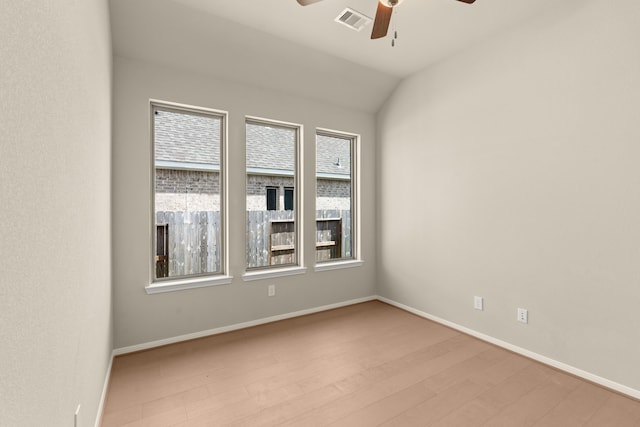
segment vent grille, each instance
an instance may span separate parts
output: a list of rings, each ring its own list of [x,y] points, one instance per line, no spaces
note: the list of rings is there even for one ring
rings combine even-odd
[[[350,8],[345,8],[335,19],[335,21],[348,27],[356,31],[360,31],[368,24],[373,21],[371,18],[355,10]]]

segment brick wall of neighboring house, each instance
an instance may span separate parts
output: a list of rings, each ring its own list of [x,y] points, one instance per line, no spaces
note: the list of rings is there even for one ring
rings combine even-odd
[[[351,186],[350,181],[340,180],[318,179],[317,182],[317,196],[325,198],[349,198],[351,194]]]
[[[156,193],[155,199],[156,211],[168,212],[171,211],[175,212],[214,211],[219,211],[220,207],[220,199],[219,195],[209,194],[185,193]]]
[[[279,203],[278,205],[281,210],[284,205],[284,187],[294,187],[293,178],[288,177],[257,175],[249,175],[247,183],[247,210],[266,210],[266,187],[274,187],[278,188]],[[344,210],[350,209],[350,199],[351,189],[349,181],[322,179],[318,180],[317,193],[316,209],[321,210],[337,209]]]
[[[220,191],[219,174],[215,172],[163,169],[156,169],[156,191],[155,202],[157,211],[169,211],[220,210]],[[247,210],[266,210],[266,187],[278,187],[279,205],[280,210],[284,208],[284,189],[295,185],[292,177],[260,175],[249,175],[247,181]],[[350,209],[350,203],[349,198],[351,190],[349,181],[321,179],[317,183],[317,194],[316,209],[321,210],[337,209],[344,210]]]
[[[155,199],[156,211],[218,211],[220,208],[220,191],[219,174],[215,172],[184,170],[162,169],[156,169],[156,192]]]
[[[284,187],[294,187],[294,177],[259,175],[248,175],[247,182],[247,210],[254,211],[266,210],[266,187],[274,187],[278,188],[279,203],[278,201],[279,209],[284,209]]]
[[[350,200],[351,192],[351,181],[322,179],[317,179],[317,187],[316,210],[332,210],[336,209],[341,210],[350,210],[351,208]]]
[[[215,194],[220,194],[219,174],[215,172],[186,170],[164,169],[156,169],[156,193],[192,193]]]

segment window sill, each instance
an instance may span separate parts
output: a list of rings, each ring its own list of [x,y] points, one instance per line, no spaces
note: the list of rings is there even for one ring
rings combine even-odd
[[[341,261],[321,263],[315,265],[314,270],[317,272],[335,270],[349,268],[359,267],[363,265],[365,261],[359,260],[349,260],[345,261]]]
[[[188,279],[177,280],[158,282],[149,285],[145,287],[146,294],[151,294],[171,292],[189,289],[208,287],[220,285],[232,284],[233,276],[221,275],[219,276],[209,276],[204,278]]]
[[[247,272],[241,277],[245,281],[251,281],[265,279],[288,276],[294,275],[305,274],[307,270],[306,267],[294,266],[296,267],[279,268],[260,270]]]

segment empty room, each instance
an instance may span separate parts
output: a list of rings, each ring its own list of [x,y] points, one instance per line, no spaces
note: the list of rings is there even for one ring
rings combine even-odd
[[[462,426],[640,426],[640,73],[640,3],[632,0],[241,0],[0,0],[0,212],[4,221],[0,245],[0,426]]]

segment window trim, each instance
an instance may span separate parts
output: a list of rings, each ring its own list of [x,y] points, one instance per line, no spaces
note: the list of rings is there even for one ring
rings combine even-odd
[[[296,262],[292,264],[280,265],[271,265],[259,267],[247,268],[246,250],[244,257],[244,269],[243,280],[254,280],[298,274],[302,274],[306,272],[304,253],[304,209],[302,203],[295,204],[295,201],[303,201],[304,171],[304,128],[302,124],[246,115],[244,121],[245,151],[247,138],[247,124],[289,128],[296,132],[296,140],[294,156],[295,161],[293,174],[294,182],[295,234],[295,248]],[[255,174],[255,169],[249,167],[245,164],[245,213],[246,211],[246,202],[247,176]],[[245,232],[246,230],[246,218],[245,220]],[[245,249],[247,243],[245,237]]]
[[[336,270],[350,268],[359,267],[364,265],[364,261],[359,259],[338,259],[334,261],[330,260],[318,263],[314,267],[314,271],[317,272]]]
[[[351,145],[350,149],[351,159],[351,181],[352,249],[352,256],[349,258],[340,258],[323,261],[316,261],[314,255],[314,271],[318,272],[325,271],[362,266],[365,262],[362,258],[361,246],[361,200],[360,196],[361,192],[361,172],[360,168],[361,162],[361,138],[360,134],[318,127],[315,133],[315,148],[317,153],[317,139],[318,135],[340,138],[351,139]],[[314,202],[317,202],[317,182],[318,178],[327,178],[330,174],[318,174],[317,169],[317,159],[315,169],[315,185],[316,191],[314,197]],[[316,210],[318,209],[314,209],[314,217]]]
[[[154,99],[150,99],[149,104],[150,166],[150,228],[151,232],[149,264],[148,283],[144,290],[149,294],[227,284],[232,283],[232,278],[229,274],[229,261],[228,184],[228,112],[226,111]],[[155,186],[156,176],[154,114],[157,108],[184,113],[218,117],[221,121],[220,162],[219,168],[220,204],[220,271],[216,272],[164,278],[155,278],[155,259],[154,255],[156,248],[155,225],[155,207],[156,191]]]
[[[280,267],[276,265],[271,268],[261,267],[263,268],[255,268],[245,272],[242,276],[242,281],[252,281],[297,275],[306,273],[307,268],[302,266],[290,266]]]

